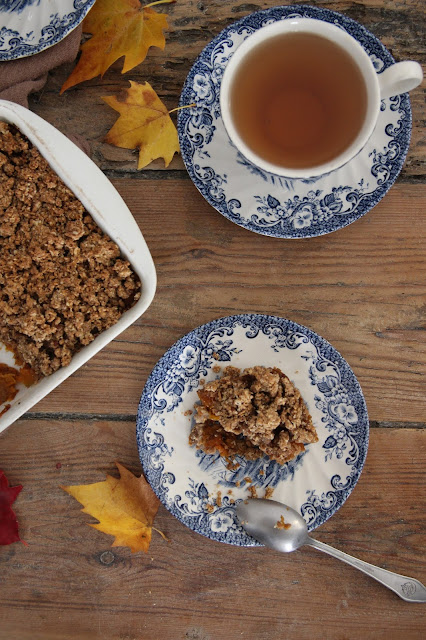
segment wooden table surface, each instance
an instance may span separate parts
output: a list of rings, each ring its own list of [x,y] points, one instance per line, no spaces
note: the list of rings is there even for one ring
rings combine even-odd
[[[0,638],[4,640],[101,639],[124,640],[260,640],[312,638],[338,639],[367,638],[424,638],[426,607],[405,602],[373,580],[334,559],[307,548],[286,556],[264,548],[246,549],[220,544],[191,532],[160,506],[156,523],[172,541],[168,544],[155,535],[148,555],[110,546],[112,538],[87,526],[91,520],[59,486],[95,482],[114,472],[117,459],[138,475],[141,471],[135,439],[135,416],[141,391],[154,364],[176,340],[201,323],[232,313],[253,312],[276,314],[306,325],[330,341],[352,366],[365,394],[371,422],[369,453],[358,485],[344,506],[316,532],[318,538],[369,562],[426,582],[425,543],[425,308],[426,109],[422,87],[412,92],[413,135],[405,166],[393,188],[373,210],[352,225],[333,234],[297,242],[264,237],[245,230],[225,219],[206,203],[191,182],[178,156],[167,171],[157,161],[144,171],[137,172],[136,154],[101,142],[117,116],[100,98],[119,91],[129,79],[151,82],[170,109],[176,106],[184,79],[200,50],[229,23],[255,10],[278,4],[272,0],[252,3],[211,0],[182,0],[160,9],[171,16],[166,51],[152,50],[143,64],[122,77],[120,61],[100,79],[84,83],[59,96],[59,90],[72,64],[53,70],[44,89],[32,97],[29,107],[67,134],[80,134],[90,141],[92,158],[112,181],[135,216],[154,258],[159,285],[152,305],[139,320],[0,436],[0,464],[13,484],[24,484],[14,506],[27,547],[18,543],[0,548]],[[338,10],[358,20],[380,38],[397,60],[411,58],[426,63],[425,10],[424,0],[343,0],[312,3]]]

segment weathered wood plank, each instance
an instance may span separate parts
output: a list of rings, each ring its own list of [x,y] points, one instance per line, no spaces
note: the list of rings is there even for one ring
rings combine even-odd
[[[142,229],[158,269],[158,292],[148,313],[0,437],[0,464],[12,483],[25,485],[14,506],[28,547],[18,544],[0,548],[0,639],[15,640],[261,640],[293,638],[416,640],[424,635],[426,612],[420,605],[410,605],[354,569],[307,548],[288,556],[264,549],[241,549],[213,542],[188,530],[161,507],[155,524],[171,538],[170,545],[155,536],[148,556],[110,547],[111,538],[87,526],[91,520],[58,485],[95,482],[114,472],[114,459],[140,473],[133,423],[140,394],[151,368],[173,342],[199,324],[230,313],[257,312],[280,315],[309,326],[329,340],[350,363],[363,388],[373,426],[365,469],[351,498],[316,534],[318,538],[365,560],[426,582],[424,468],[426,446],[424,380],[426,347],[423,339],[426,304],[424,258],[426,149],[424,88],[412,92],[413,132],[410,150],[398,184],[372,212],[346,229],[324,237],[298,242],[266,238],[246,231],[224,219],[204,201],[186,175],[180,158],[174,159],[169,171],[136,171],[136,153],[103,144],[102,139],[117,117],[100,97],[120,91],[130,79],[151,82],[170,109],[177,104],[184,80],[200,50],[227,25],[255,10],[277,5],[275,1],[178,0],[176,4],[159,8],[171,16],[166,51],[152,50],[142,65],[122,77],[120,60],[104,75],[58,96],[72,64],[53,71],[45,88],[31,99],[31,108],[67,134],[81,134],[91,142],[93,160],[112,177]],[[317,0],[311,3],[341,11],[362,23],[382,40],[397,60],[414,58],[426,65],[425,8],[423,0]],[[149,168],[162,169],[161,161]]]
[[[200,324],[228,314],[250,312],[276,314],[306,325],[327,339],[342,353],[354,370],[365,392],[370,419],[407,422],[425,421],[424,379],[426,351],[424,339],[426,265],[424,259],[424,204],[426,185],[396,185],[375,209],[352,225],[335,233],[315,239],[288,241],[261,236],[245,230],[225,219],[205,202],[190,181],[119,180],[114,182],[135,216],[152,252],[158,274],[158,289],[152,305],[142,318],[35,407],[40,412],[135,414],[143,386],[154,364],[177,339]]]
[[[161,507],[155,524],[171,538],[170,545],[155,535],[148,555],[131,553],[127,548],[110,548],[111,538],[86,526],[92,519],[80,512],[80,505],[58,487],[62,485],[103,480],[105,472],[115,474],[113,460],[118,459],[138,474],[140,470],[132,422],[85,421],[81,422],[20,421],[1,437],[1,462],[11,481],[25,486],[14,506],[28,547],[18,544],[0,548],[1,589],[0,594],[0,636],[8,640],[90,639],[131,640],[228,640],[241,637],[245,640],[273,640],[284,637],[306,639],[320,636],[332,640],[346,638],[420,638],[426,619],[426,610],[419,605],[410,605],[358,571],[308,548],[287,556],[264,549],[241,549],[211,541],[188,530]],[[424,481],[424,458],[426,451],[426,430],[375,429],[371,434],[369,453],[360,482],[346,503],[315,535],[320,539],[358,557],[403,574],[426,580],[424,511],[426,506],[424,492],[418,491]]]
[[[121,59],[107,71],[103,79],[98,78],[77,86],[60,96],[58,92],[74,65],[65,65],[53,71],[45,88],[31,99],[30,108],[67,134],[81,134],[91,142],[93,158],[102,169],[131,173],[138,172],[135,152],[115,148],[102,142],[106,133],[115,121],[117,114],[102,101],[101,96],[116,93],[128,85],[128,80],[149,81],[171,109],[177,106],[184,81],[195,59],[204,47],[226,26],[252,12],[277,5],[274,0],[250,3],[238,1],[230,3],[219,0],[200,1],[196,0],[180,0],[177,4],[160,7],[160,11],[168,13],[170,26],[165,51],[153,49],[141,65],[123,76]],[[389,49],[396,60],[415,59],[426,66],[425,4],[420,0],[397,1],[391,0],[368,0],[362,3],[349,0],[331,2],[315,1],[310,4],[337,10],[358,21],[375,34]],[[424,125],[426,120],[426,105],[422,88],[412,91],[413,129],[411,145],[400,179],[409,179],[426,175],[426,137]],[[173,169],[183,169],[181,158],[175,158],[170,166]],[[151,164],[150,169],[163,169],[162,160]]]

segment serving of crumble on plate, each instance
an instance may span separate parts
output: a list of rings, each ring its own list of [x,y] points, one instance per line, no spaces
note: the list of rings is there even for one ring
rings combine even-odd
[[[319,441],[317,433],[306,405],[299,391],[282,371],[276,367],[253,366],[243,370],[229,366],[224,369],[221,377],[210,382],[197,392],[200,401],[195,405],[195,422],[189,436],[189,443],[197,447],[207,454],[219,454],[230,460],[232,464],[239,464],[235,459],[239,456],[247,460],[254,460],[266,456],[280,464],[288,462],[305,450],[305,445]]]

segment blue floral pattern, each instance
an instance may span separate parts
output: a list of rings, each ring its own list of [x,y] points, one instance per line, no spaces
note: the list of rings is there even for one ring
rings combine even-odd
[[[180,102],[181,106],[195,103],[195,108],[180,110],[178,117],[178,130],[182,156],[193,182],[210,204],[231,221],[255,232],[276,237],[291,238],[313,237],[337,230],[353,222],[366,213],[380,201],[395,181],[403,165],[409,144],[411,131],[411,110],[408,94],[383,100],[377,125],[372,137],[362,151],[341,169],[324,176],[310,180],[288,179],[270,174],[253,165],[240,154],[228,138],[221,119],[219,100],[221,80],[226,64],[239,44],[250,34],[268,23],[297,16],[311,17],[336,24],[358,40],[367,52],[377,72],[381,72],[394,62],[392,56],[376,37],[355,21],[341,14],[325,9],[308,6],[289,6],[272,8],[252,14],[229,26],[206,47],[196,61],[186,80]]]
[[[40,2],[40,0],[0,0],[0,12],[2,16],[2,25],[0,29],[0,61],[11,60],[35,54],[59,42],[74,29],[78,26],[96,0],[56,0],[56,2]]]
[[[0,12],[15,12],[20,13],[29,6],[36,4],[40,4],[40,0],[0,0]]]
[[[192,529],[213,539],[229,543],[249,546],[257,544],[237,523],[234,512],[234,504],[248,495],[248,477],[261,497],[267,488],[274,490],[274,497],[290,504],[304,514],[310,531],[323,522],[342,505],[355,485],[361,472],[368,446],[368,417],[362,392],[350,367],[332,346],[319,336],[306,328],[278,317],[248,314],[222,318],[197,328],[171,347],[152,371],[142,394],[137,416],[137,436],[139,452],[146,477],[162,502],[175,516]],[[217,368],[231,364],[242,367],[261,362],[273,366],[281,366],[295,382],[307,402],[319,435],[319,442],[282,467],[266,457],[251,462],[238,457],[233,465],[219,455],[209,455],[189,446],[188,437],[192,421],[188,416],[197,400],[196,392],[203,380],[219,375]],[[308,486],[312,478],[316,479],[315,486]]]

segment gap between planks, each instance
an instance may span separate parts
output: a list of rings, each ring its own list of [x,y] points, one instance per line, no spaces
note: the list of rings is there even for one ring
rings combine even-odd
[[[104,169],[103,172],[110,180],[119,179],[152,180],[168,180],[172,179],[189,180],[191,179],[185,168],[177,169],[152,169],[146,168],[143,170],[138,170],[135,165],[135,169]],[[426,174],[410,175],[401,174],[394,184],[424,184],[426,179]]]
[[[29,412],[21,417],[20,420],[66,420],[70,421],[91,420],[98,420],[116,422],[135,422],[137,418],[136,414],[108,414],[86,413],[39,412]],[[426,428],[426,423],[417,422],[383,421],[370,420],[370,428],[409,429],[422,429]]]

